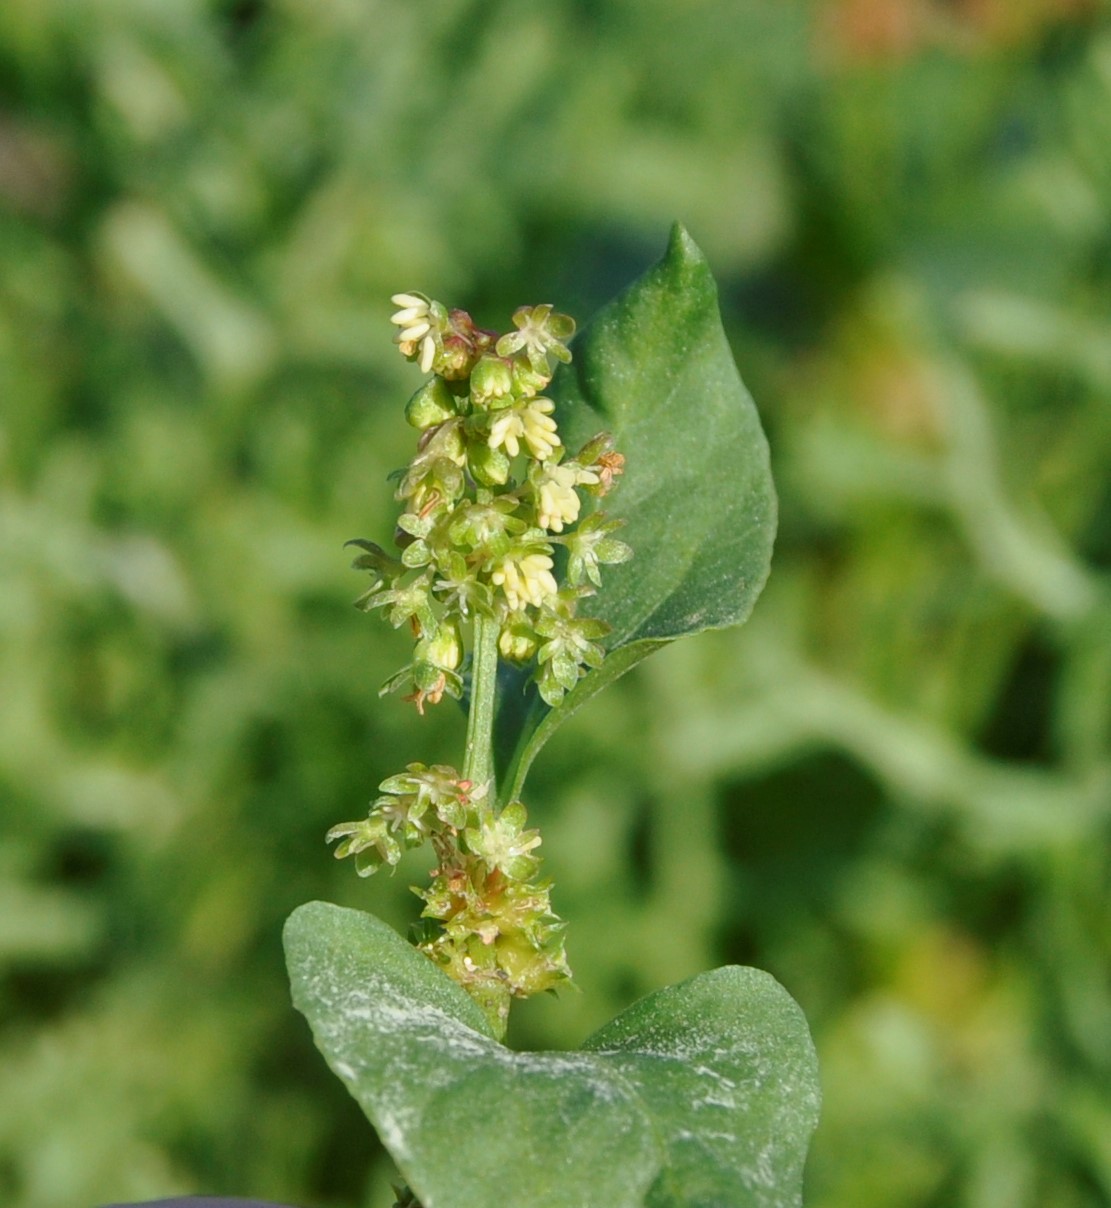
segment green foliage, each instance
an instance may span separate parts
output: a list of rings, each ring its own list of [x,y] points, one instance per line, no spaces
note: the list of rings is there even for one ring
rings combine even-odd
[[[770,976],[751,969],[722,968],[645,998],[586,1041],[581,1052],[515,1053],[498,1044],[472,999],[374,916],[317,902],[298,908],[285,927],[285,942],[295,1004],[307,1019],[329,1064],[367,1113],[421,1202],[483,1208],[492,1197],[549,1208],[602,1204],[616,1208],[675,1208],[695,1204],[727,1204],[740,1208],[784,1208],[801,1204],[802,1163],[818,1113],[817,1065],[805,1021],[794,1002]]]
[[[675,226],[665,258],[596,316],[577,343],[574,367],[554,384],[560,430],[572,448],[602,429],[609,432],[628,463],[628,473],[606,514],[625,525],[620,532],[635,556],[607,574],[604,596],[586,605],[608,623],[607,659],[575,685],[556,711],[535,692],[505,690],[495,738],[506,763],[507,796],[517,796],[532,760],[557,727],[578,708],[647,655],[680,636],[744,621],[767,579],[776,524],[776,504],[765,439],[755,407],[741,381],[721,327],[715,283],[701,251],[680,224]]]
[[[584,336],[580,396],[564,394],[565,429],[603,421],[613,429],[587,438],[576,461],[548,462],[560,439],[548,404],[526,484],[493,497],[439,487],[417,514],[402,516],[401,527],[413,538],[402,557],[426,542],[443,572],[451,569],[438,544],[476,580],[494,559],[481,541],[476,553],[460,551],[454,529],[474,530],[474,512],[503,526],[515,509],[538,517],[537,541],[571,523],[579,558],[587,548],[597,563],[609,542],[627,563],[632,549],[605,536],[614,525],[601,517],[579,537],[578,481],[605,495],[626,459],[614,452],[615,433],[630,436],[632,496],[621,519],[642,549],[635,575],[599,597],[581,587],[559,608],[552,559],[544,558],[549,587],[530,601],[541,611],[535,623],[496,573],[501,609],[476,616],[468,708],[466,775],[417,763],[382,783],[367,822],[332,827],[338,857],[354,853],[364,876],[428,838],[438,862],[422,916],[445,927],[418,947],[483,1009],[485,1035],[478,1037],[472,1017],[378,919],[318,903],[295,912],[284,932],[293,994],[331,1065],[353,1092],[422,1202],[484,1205],[492,1192],[544,1208],[595,1202],[617,1205],[800,1205],[803,1161],[819,1103],[815,1057],[797,1006],[765,974],[733,967],[643,1000],[585,1046],[595,1054],[523,1055],[501,1047],[511,999],[557,988],[570,976],[546,882],[537,881],[539,832],[525,830],[526,812],[517,796],[538,741],[522,685],[549,729],[577,708],[576,684],[582,673],[585,699],[615,678],[597,641],[608,637],[620,669],[681,634],[744,620],[767,577],[776,513],[766,442],[721,330],[713,279],[697,246],[677,223],[664,260],[604,311]],[[519,366],[476,353],[471,319],[418,295],[394,295],[401,352],[459,385],[458,408],[492,446],[500,419],[490,417],[513,416],[548,383],[551,355],[567,365],[573,322],[546,305],[515,312],[517,331],[496,340],[500,357],[527,352],[530,382],[524,403],[514,397]],[[498,678],[496,650],[535,624],[536,670]],[[497,812],[490,772],[495,719],[519,749]],[[433,430],[398,489],[404,499],[416,467],[458,423],[446,405],[428,418]],[[530,493],[534,481],[562,474],[568,503],[549,504]],[[380,550],[360,540],[375,574],[385,574]],[[594,604],[594,619],[573,617],[579,593]]]
[[[292,908],[314,898],[367,907],[404,930],[420,865],[364,883],[319,855],[327,827],[363,811],[377,784],[412,759],[451,763],[463,722],[445,711],[420,722],[372,697],[412,646],[350,607],[362,587],[341,547],[354,533],[387,537],[395,509],[383,476],[410,454],[395,406],[414,386],[382,332],[392,292],[422,283],[494,323],[525,297],[586,317],[653,260],[676,215],[698,240],[720,284],[725,331],[769,432],[781,508],[773,577],[749,624],[663,649],[566,723],[529,774],[530,825],[542,827],[558,912],[573,920],[577,995],[523,1007],[513,1047],[571,1049],[641,994],[725,962],[767,967],[806,1010],[823,1066],[823,1113],[807,1168],[808,1208],[1099,1207],[1111,1199],[1107,793],[1111,760],[1111,498],[1110,30],[1096,3],[947,4],[861,0],[367,4],[335,0],[82,4],[64,0],[4,0],[0,24],[0,1201],[12,1208],[56,1208],[189,1192],[238,1193],[327,1208],[388,1205],[390,1165],[290,1009],[277,935]]]

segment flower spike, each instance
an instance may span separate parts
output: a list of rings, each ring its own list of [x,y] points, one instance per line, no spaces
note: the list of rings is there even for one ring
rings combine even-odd
[[[355,566],[370,573],[371,585],[357,603],[364,610],[382,608],[393,627],[410,631],[416,644],[411,661],[386,681],[382,693],[398,691],[422,713],[448,695],[468,701],[469,713],[492,707],[498,658],[528,667],[542,700],[554,707],[604,656],[605,621],[576,616],[578,602],[601,584],[601,566],[624,561],[631,551],[610,534],[619,526],[596,511],[583,515],[583,496],[601,497],[612,488],[624,465],[608,434],[601,434],[568,460],[559,432],[555,401],[543,395],[557,363],[568,363],[575,323],[546,304],[517,309],[511,331],[502,335],[479,328],[470,316],[412,290],[393,295],[395,339],[402,354],[429,377],[408,400],[404,417],[420,433],[412,461],[392,476],[401,510],[395,534],[396,555],[360,538]],[[539,833],[525,829],[525,807],[515,800],[499,808],[495,785],[476,769],[494,765],[475,758],[470,731],[465,776],[446,765],[409,764],[405,772],[385,779],[365,819],[338,824],[327,833],[338,857],[352,856],[361,877],[398,864],[406,851],[428,842],[438,859],[431,886],[417,892],[425,904],[415,942],[481,1003],[496,1031],[503,1031],[511,999],[553,988],[570,980],[560,922],[550,907],[550,883],[540,878]],[[556,544],[566,547],[565,572],[555,557]]]

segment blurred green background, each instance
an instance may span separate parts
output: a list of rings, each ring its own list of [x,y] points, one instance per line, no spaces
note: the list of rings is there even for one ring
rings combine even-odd
[[[424,721],[376,687],[406,657],[407,639],[350,607],[362,587],[341,542],[389,536],[394,508],[385,473],[407,461],[412,439],[399,410],[416,382],[391,343],[389,293],[418,288],[502,327],[515,305],[548,301],[583,318],[661,255],[672,219],[686,223],[718,275],[728,333],[771,438],[783,517],[771,583],[746,629],[701,636],[655,657],[577,717],[540,758],[528,791],[582,991],[517,1010],[517,1046],[571,1046],[639,994],[726,960],[769,968],[806,1009],[821,1056],[826,1103],[808,1171],[809,1208],[1090,1208],[1111,1203],[1111,27],[1106,6],[1074,0],[491,0],[2,0],[0,30],[0,1201],[9,1208],[59,1208],[192,1192],[256,1195],[322,1208],[388,1206],[389,1163],[289,1006],[278,935],[289,910],[314,896],[370,908],[404,928],[422,861],[367,884],[330,858],[323,831],[361,813],[379,781],[411,759],[458,761],[462,720],[448,703]]]

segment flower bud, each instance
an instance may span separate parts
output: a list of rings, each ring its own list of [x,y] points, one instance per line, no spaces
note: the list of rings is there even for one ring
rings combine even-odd
[[[452,619],[444,619],[432,636],[421,640],[418,644],[415,653],[416,660],[429,663],[441,670],[454,671],[460,666],[463,656],[463,642],[458,622]]]
[[[498,650],[502,657],[511,662],[525,663],[534,656],[538,647],[538,639],[531,625],[523,622],[506,624],[500,631],[498,642]]]
[[[492,344],[492,334],[477,328],[469,314],[463,310],[453,309],[448,314],[448,319],[435,365],[437,372],[449,381],[462,381],[468,377],[477,359]]]
[[[413,394],[406,406],[405,414],[408,424],[419,429],[427,429],[442,423],[457,414],[454,397],[441,377],[433,377]]]
[[[473,477],[484,486],[496,486],[505,484],[508,480],[511,461],[506,452],[501,448],[493,449],[484,441],[479,441],[470,446],[468,453],[468,467]]]
[[[530,398],[540,393],[551,382],[551,374],[545,374],[536,370],[526,361],[514,361],[513,366],[513,380],[514,393],[523,398]]]
[[[463,336],[456,334],[449,334],[443,338],[441,352],[436,362],[436,371],[446,379],[452,381],[462,381],[467,378],[473,363],[474,353],[473,345]]]
[[[478,406],[486,406],[496,400],[502,399],[511,394],[514,379],[513,366],[508,360],[495,356],[487,355],[480,358],[472,371],[470,382],[472,399]]]
[[[436,446],[436,456],[449,459],[458,466],[462,466],[465,461],[465,440],[459,423],[446,425],[438,431],[433,439]],[[429,449],[433,442],[429,441]]]

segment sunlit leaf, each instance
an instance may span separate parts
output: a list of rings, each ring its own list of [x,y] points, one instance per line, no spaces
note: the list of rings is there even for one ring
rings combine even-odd
[[[318,902],[297,909],[286,924],[285,943],[295,1005],[307,1017],[319,1049],[368,1116],[424,1208],[488,1208],[492,1202],[550,1208],[728,1205],[732,1208],[788,1208],[801,1203],[801,1169],[818,1110],[816,1061],[804,1017],[785,991],[766,973],[731,966],[646,997],[593,1036],[581,1052],[517,1054],[495,1041],[480,1009],[459,986],[374,916]]]
[[[559,373],[553,387],[561,436],[572,450],[603,429],[611,432],[627,464],[619,488],[602,502],[607,515],[627,521],[619,535],[635,551],[630,561],[605,569],[602,591],[584,607],[613,626],[606,644],[610,655],[600,668],[587,674],[556,710],[549,709],[520,674],[505,676],[496,739],[506,799],[517,795],[533,757],[562,721],[609,683],[660,646],[680,636],[745,621],[767,578],[778,513],[766,442],[754,404],[740,378],[721,325],[715,283],[701,251],[682,227],[676,224],[665,257],[597,315],[574,344],[574,363]]]

